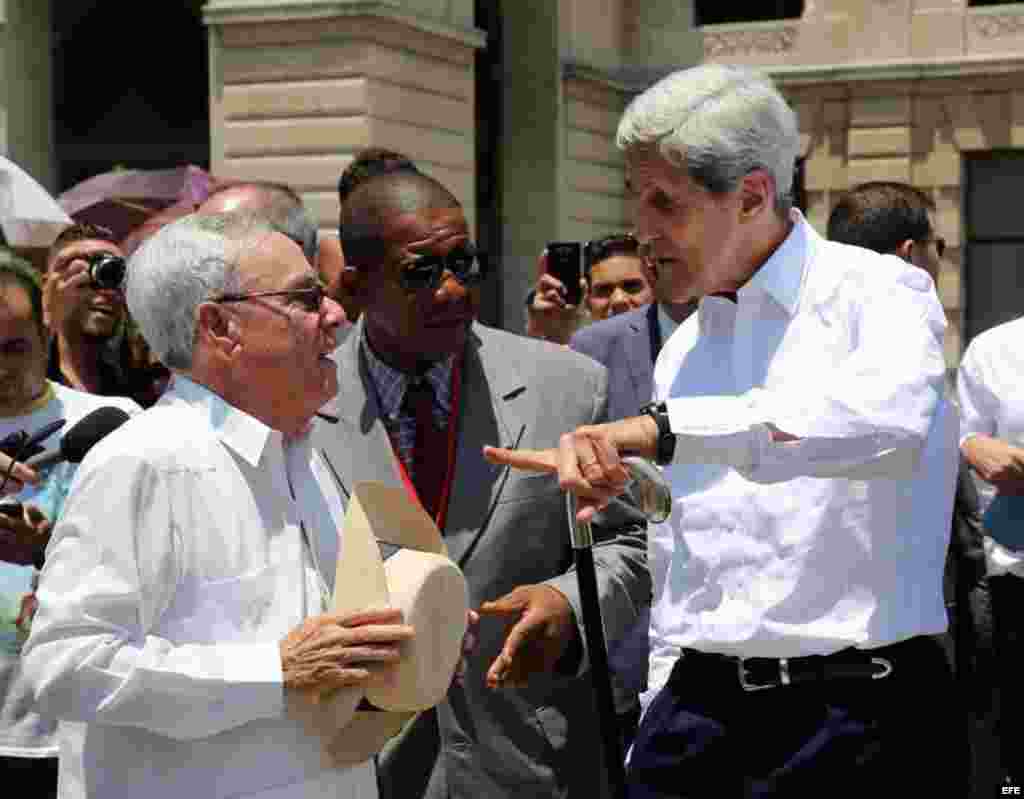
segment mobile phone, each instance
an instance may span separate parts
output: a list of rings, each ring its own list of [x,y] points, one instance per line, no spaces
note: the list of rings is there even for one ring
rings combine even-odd
[[[566,302],[571,305],[579,305],[582,299],[582,289],[580,283],[582,275],[582,244],[578,242],[548,242],[547,247],[547,269],[548,273],[560,280],[566,289]]]

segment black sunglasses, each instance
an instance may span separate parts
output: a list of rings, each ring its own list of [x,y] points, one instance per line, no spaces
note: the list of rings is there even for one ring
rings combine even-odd
[[[485,276],[484,261],[474,247],[468,246],[452,251],[445,255],[419,255],[408,261],[399,272],[398,281],[407,292],[417,292],[424,289],[436,290],[441,284],[444,273],[448,271],[458,282],[467,287],[471,287],[480,283]]]
[[[325,288],[318,283],[313,286],[306,288],[244,293],[227,293],[208,301],[215,303],[228,303],[245,301],[255,298],[281,296],[298,299],[303,310],[309,313],[319,313],[327,294]]]

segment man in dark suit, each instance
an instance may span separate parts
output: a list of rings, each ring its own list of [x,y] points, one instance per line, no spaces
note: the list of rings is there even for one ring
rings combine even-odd
[[[360,321],[337,353],[340,392],[330,412],[340,419],[335,426],[320,425],[313,436],[345,492],[362,479],[404,485],[438,523],[450,554],[466,573],[472,606],[482,603],[477,648],[469,658],[465,676],[434,711],[421,714],[384,748],[378,762],[382,797],[588,797],[602,794],[603,777],[594,755],[600,748],[580,626],[582,622],[564,499],[555,480],[524,477],[486,463],[481,447],[494,441],[527,448],[553,444],[565,428],[606,418],[606,370],[578,354],[475,323],[480,270],[460,204],[442,185],[422,175],[404,173],[377,176],[357,188],[342,208],[341,230],[347,265],[342,278],[364,309]],[[643,527],[633,518],[630,523],[598,531],[598,582],[608,639],[620,638],[631,627],[650,592]]]

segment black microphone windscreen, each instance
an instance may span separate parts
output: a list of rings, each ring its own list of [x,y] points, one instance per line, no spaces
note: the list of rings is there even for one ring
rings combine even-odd
[[[24,445],[26,448],[34,446],[42,442],[55,432],[63,427],[66,423],[66,419],[57,419],[36,431],[29,436]]]
[[[68,430],[63,437],[60,444],[60,452],[64,459],[72,463],[79,463],[91,447],[130,418],[129,414],[120,408],[112,406],[106,406],[97,409],[86,415]]]

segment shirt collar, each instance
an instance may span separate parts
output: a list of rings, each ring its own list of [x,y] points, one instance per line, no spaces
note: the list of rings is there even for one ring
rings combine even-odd
[[[413,376],[392,367],[379,358],[373,351],[367,340],[364,327],[364,333],[360,344],[365,355],[369,374],[377,391],[382,415],[390,419],[397,418],[401,409],[407,386],[413,380]],[[452,355],[431,365],[420,377],[427,380],[434,392],[434,402],[448,415],[451,411],[451,398],[450,394],[451,376],[456,356]]]
[[[799,210],[791,209],[790,218],[794,224],[789,234],[768,259],[739,291],[740,295],[755,289],[768,294],[793,317],[798,307],[808,247],[808,237],[809,225]]]
[[[221,441],[254,467],[258,466],[269,441],[281,439],[281,434],[254,417],[235,407],[206,387],[179,373],[175,373],[174,380],[167,392],[170,401],[178,399],[186,403],[201,413]]]
[[[675,322],[666,312],[660,302],[657,307],[657,321],[662,343],[666,343],[678,327],[679,323]]]

